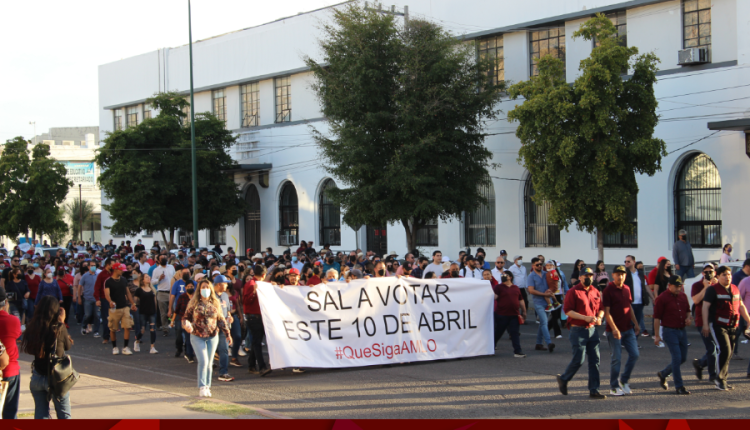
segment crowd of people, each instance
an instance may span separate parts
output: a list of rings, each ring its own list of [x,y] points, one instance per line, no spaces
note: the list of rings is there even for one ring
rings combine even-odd
[[[74,344],[68,333],[72,324],[79,324],[81,335],[101,339],[102,344],[111,344],[113,355],[157,354],[158,334],[165,338],[174,335],[174,355],[195,364],[200,397],[210,397],[214,368],[221,382],[232,382],[229,367],[241,368],[245,356],[249,373],[263,377],[272,372],[262,350],[265,336],[256,283],[266,281],[281,288],[299,286],[314,287],[321,283],[396,276],[426,279],[465,278],[489,281],[495,296],[493,325],[495,346],[507,331],[516,358],[526,357],[520,342],[520,325],[538,324],[534,350],[553,353],[566,328],[574,356],[568,368],[556,378],[562,394],[567,394],[567,384],[588,358],[589,388],[591,398],[606,398],[599,390],[600,330],[596,326],[602,326],[611,350],[610,396],[631,395],[629,380],[639,356],[638,337],[652,337],[656,346],[667,348],[672,358],[666,368],[656,373],[660,387],[668,388],[667,378],[672,375],[677,394],[689,394],[679,368],[687,359],[687,328],[694,320],[705,345],[705,355],[692,361],[697,378],[702,379],[704,369],[708,369],[709,379],[720,391],[733,389],[727,381],[728,366],[740,335],[750,324],[746,306],[750,306],[750,259],[734,274],[725,265],[704,264],[701,280],[692,285],[690,293],[696,308],[691,310],[683,289],[683,276],[692,277],[695,263],[686,235],[682,232],[671,259],[660,257],[655,268],[646,275],[643,262],[630,255],[609,274],[601,260],[592,267],[577,259],[568,278],[558,261],[539,255],[531,258],[529,272],[521,255],[510,257],[503,249],[491,265],[483,249],[461,250],[453,262],[437,250],[429,257],[412,250],[400,259],[396,252],[381,256],[369,251],[334,252],[327,244],[317,251],[311,241],[275,256],[271,247],[263,251],[248,249],[240,256],[232,248],[196,249],[185,243],[167,250],[156,241],[148,249],[140,240],[131,248],[131,241],[105,245],[70,242],[66,248],[37,253],[46,246],[35,243],[24,252],[18,247],[2,255],[0,289],[0,367],[9,386],[2,417],[13,418],[18,408],[20,380],[16,342],[22,339],[21,350],[34,356],[31,390],[36,403],[36,418],[49,417],[49,400],[53,401],[58,418],[70,418],[70,397],[47,396],[49,355],[62,354]],[[645,326],[644,307],[654,303],[653,325]],[[731,245],[726,245],[720,264],[731,262]],[[621,366],[623,348],[629,357]]]

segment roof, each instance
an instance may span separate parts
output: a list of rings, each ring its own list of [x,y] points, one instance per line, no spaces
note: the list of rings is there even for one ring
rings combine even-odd
[[[709,130],[716,130],[739,131],[750,131],[750,118],[740,118],[742,119],[726,120],[728,121],[709,122],[707,126]]]

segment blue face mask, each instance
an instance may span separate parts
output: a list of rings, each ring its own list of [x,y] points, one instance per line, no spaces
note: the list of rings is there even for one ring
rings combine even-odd
[[[298,261],[298,257],[294,256],[292,257],[292,261],[296,263]]]
[[[201,289],[200,293],[203,298],[207,298],[210,296],[211,292],[209,289]]]
[[[90,266],[89,269],[89,271],[94,272],[96,271],[96,267],[94,266]]]
[[[38,268],[39,266],[39,264],[38,263],[34,263],[33,266],[34,268]]]

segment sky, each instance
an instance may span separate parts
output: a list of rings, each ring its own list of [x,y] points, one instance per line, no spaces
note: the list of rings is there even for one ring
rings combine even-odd
[[[0,102],[0,143],[20,135],[29,140],[34,137],[34,121],[37,135],[47,132],[50,127],[98,126],[98,66],[104,64],[162,48],[180,46],[188,43],[188,19],[187,0],[130,0],[126,1],[98,0],[31,0],[15,1],[0,1],[0,80],[2,87]],[[344,0],[284,0],[262,1],[238,0],[192,0],[192,34],[195,41],[339,3]]]

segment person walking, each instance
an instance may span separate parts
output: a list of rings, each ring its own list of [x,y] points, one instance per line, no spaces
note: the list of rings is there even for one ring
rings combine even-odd
[[[638,326],[641,330],[641,336],[648,336],[648,332],[645,329],[644,312],[644,308],[654,301],[650,289],[648,289],[644,274],[636,268],[636,259],[632,254],[625,257],[625,264],[626,272],[625,283],[630,289],[633,298],[632,307]]]
[[[63,299],[61,290],[57,282],[54,278],[52,269],[48,268],[44,272],[44,279],[40,282],[35,304],[38,304],[41,299],[45,296],[51,295],[57,299],[62,305]]]
[[[257,282],[262,281],[266,270],[262,265],[256,265],[253,269],[255,277],[245,284],[243,294],[243,309],[249,333],[248,372],[252,374],[258,374],[261,376],[265,376],[271,372],[270,366],[267,366],[263,356],[262,345],[263,338],[265,337],[264,327],[257,292]],[[247,338],[245,343],[248,344]]]
[[[70,310],[73,298],[72,282],[68,282],[66,279],[66,274],[64,269],[61,268],[56,271],[56,281],[61,291],[63,299],[63,307],[65,310],[66,315],[70,315]],[[68,328],[66,321],[66,328]]]
[[[538,319],[539,319],[539,325],[537,333],[535,350],[554,352],[555,344],[551,342],[548,326],[548,317],[546,312],[547,304],[546,298],[554,296],[552,292],[548,290],[546,279],[546,273],[542,269],[543,262],[537,257],[533,257],[531,263],[532,267],[532,271],[527,278],[527,282],[528,293],[532,296],[533,306]],[[547,347],[544,346],[543,341],[547,343]]]
[[[197,379],[200,397],[211,397],[210,385],[211,386],[214,355],[218,345],[218,331],[223,332],[230,346],[232,342],[227,323],[223,316],[220,302],[214,291],[213,285],[205,278],[198,281],[197,292],[190,301],[182,319],[183,328],[191,335],[190,339],[198,361],[197,372]]]
[[[690,325],[691,319],[689,304],[686,295],[682,292],[683,282],[679,276],[673,275],[668,279],[667,290],[657,297],[654,307],[654,322],[655,326],[654,343],[659,346],[662,332],[664,342],[668,348],[671,356],[671,363],[666,366],[664,370],[657,372],[660,385],[664,390],[668,389],[667,379],[672,373],[677,395],[687,395],[691,393],[684,386],[680,368],[687,358],[687,335],[685,327]]]
[[[737,259],[733,259],[731,255],[733,250],[733,248],[731,244],[725,244],[722,251],[722,255],[721,255],[719,264],[723,264],[735,261],[737,261]]]
[[[96,279],[96,266],[93,264],[84,263],[82,269],[84,272],[79,281],[79,288],[81,295],[78,299],[82,305],[84,310],[84,316],[82,324],[81,334],[85,335],[93,331],[95,339],[100,336],[99,329],[100,329],[99,310],[94,295]]]
[[[228,279],[222,275],[217,275],[214,279],[214,289],[219,299],[220,305],[221,313],[226,322],[231,335],[231,327],[233,320],[231,313],[231,302],[227,293],[226,288],[228,283]],[[229,349],[228,344],[233,343],[220,331],[219,335],[217,351],[219,356],[219,373],[218,380],[224,382],[232,382],[235,378],[228,374],[229,362]]]
[[[62,359],[73,344],[64,323],[66,316],[64,310],[60,306],[60,302],[51,296],[45,296],[38,302],[35,313],[28,325],[21,344],[22,350],[33,357],[30,390],[35,406],[34,419],[50,419],[49,403],[51,398],[55,408],[57,419],[71,419],[70,391],[60,398],[50,392],[49,373],[50,356],[53,354]]]
[[[527,274],[525,266],[523,266],[523,257],[520,255],[514,255],[513,262],[507,270],[508,270],[513,274],[514,280],[518,280],[519,286],[523,299],[525,306],[528,311],[529,307],[529,295],[527,289]],[[507,262],[506,264],[503,266],[507,266]]]
[[[134,347],[135,352],[139,352],[141,340],[148,328],[151,343],[150,354],[157,354],[158,352],[155,347],[156,335],[156,295],[154,289],[151,284],[150,279],[147,274],[141,274],[138,287],[133,294],[138,300],[138,305],[137,312],[140,322],[140,332],[136,333],[136,340]]]
[[[513,282],[513,275],[510,271],[506,271],[501,277],[501,283],[492,286],[495,293],[494,316],[495,328],[494,335],[494,341],[495,349],[497,349],[497,343],[507,329],[514,351],[514,358],[525,358],[526,355],[522,351],[519,334],[520,322],[519,318],[526,319],[526,308],[524,304],[520,290]],[[520,315],[519,308],[521,309]]]
[[[8,281],[5,287],[9,309],[9,313],[17,317],[20,322],[23,322],[26,311],[26,301],[30,296],[30,292],[25,278],[20,268],[14,266],[8,276]]]
[[[111,275],[113,260],[109,258],[107,258],[97,276],[94,289],[94,295],[96,303],[100,310],[100,315],[102,331],[102,343],[104,344],[109,343],[110,335],[108,320],[110,305],[106,298],[104,290],[104,283]]]
[[[701,334],[704,326],[703,319],[703,302],[706,291],[718,282],[715,273],[714,265],[710,263],[705,263],[703,270],[703,278],[692,285],[691,290],[691,296],[694,304],[695,316],[695,324],[699,333]],[[710,336],[706,337],[701,335],[706,351],[706,353],[699,359],[694,359],[692,363],[698,380],[703,380],[703,369],[708,368],[710,382],[714,384],[716,377],[716,365],[717,353],[713,340]]]
[[[571,326],[569,338],[572,347],[573,357],[570,363],[562,375],[557,375],[558,388],[563,395],[568,395],[567,386],[588,356],[588,381],[589,397],[593,399],[606,399],[606,395],[599,393],[600,381],[599,367],[600,359],[600,338],[596,326],[601,325],[604,312],[602,305],[601,296],[597,288],[593,287],[593,271],[589,268],[580,270],[579,277],[580,281],[566,293],[563,309],[568,318],[568,322]]]
[[[188,363],[194,363],[195,359],[195,356],[190,339],[190,334],[184,331],[182,323],[182,319],[189,303],[195,293],[195,282],[186,285],[185,293],[179,296],[177,300],[172,323],[175,327],[176,331],[176,344],[177,352],[175,357],[180,357],[184,346],[184,356]]]
[[[104,292],[106,300],[110,306],[108,319],[108,323],[113,350],[113,355],[117,355],[121,353],[117,345],[117,341],[116,334],[121,326],[123,330],[124,346],[122,352],[123,355],[132,355],[129,345],[130,328],[132,328],[133,322],[130,313],[131,310],[136,311],[136,305],[128,287],[128,282],[123,275],[123,272],[127,270],[126,266],[121,263],[114,263],[112,266],[112,276],[105,281],[104,286]]]
[[[695,277],[693,269],[695,260],[694,259],[692,248],[688,240],[686,231],[682,229],[678,231],[678,239],[673,246],[673,260],[676,271],[676,275],[681,277],[681,279]]]
[[[22,333],[20,319],[14,315],[9,314],[10,306],[10,302],[5,289],[0,286],[0,341],[5,347],[5,355],[9,362],[2,371],[2,380],[8,384],[2,411],[2,419],[16,419],[19,406],[20,396],[20,367],[18,361],[18,347],[16,341],[20,338]],[[12,285],[13,276],[10,283],[5,285]],[[13,268],[14,272],[19,268]]]
[[[605,312],[607,337],[611,353],[610,394],[616,396],[631,394],[629,383],[630,376],[639,357],[637,338],[640,328],[632,307],[632,297],[630,289],[625,283],[627,272],[625,266],[617,266],[613,271],[612,280],[604,290],[602,302]],[[622,351],[623,347],[628,352],[628,358],[621,376],[620,375]]]
[[[160,330],[164,331],[164,336],[167,336],[169,332],[168,318],[171,287],[170,281],[175,275],[175,267],[167,264],[168,260],[166,254],[159,256],[159,266],[154,269],[151,282],[157,291],[157,302],[161,319],[160,324]]]

